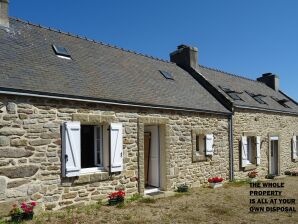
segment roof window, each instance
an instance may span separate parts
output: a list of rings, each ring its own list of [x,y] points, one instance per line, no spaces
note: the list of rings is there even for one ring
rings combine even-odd
[[[164,78],[172,80],[174,80],[174,78],[172,74],[170,72],[159,70],[159,71],[164,77]]]
[[[228,95],[228,96],[234,100],[240,100],[244,101],[242,99],[238,94],[242,94],[242,92],[238,92],[225,87],[218,86]]]
[[[286,103],[290,101],[287,99],[279,99],[275,97],[272,96],[271,98],[273,99],[281,105],[286,108],[290,108]]]
[[[71,59],[71,56],[67,49],[61,46],[56,45],[52,45],[54,51],[56,55],[62,58],[69,59]]]
[[[267,104],[262,98],[266,97],[266,96],[261,94],[257,94],[251,93],[246,91],[249,96],[250,96],[256,101],[261,104]]]

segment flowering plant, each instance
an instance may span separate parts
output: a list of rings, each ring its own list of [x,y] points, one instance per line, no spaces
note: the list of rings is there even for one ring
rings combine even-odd
[[[254,170],[248,173],[248,175],[249,178],[256,178],[254,177],[258,176],[258,172],[255,170]]]
[[[14,204],[11,211],[10,212],[11,220],[12,222],[16,222],[18,223],[22,221],[23,220],[28,220],[32,219],[34,214],[33,210],[37,203],[33,201],[31,202],[27,202],[29,203],[23,202],[19,208],[18,204]]]
[[[223,181],[224,179],[220,177],[212,177],[214,178],[209,178],[208,181],[210,183],[219,183]]]
[[[113,192],[108,195],[109,200],[109,204],[112,205],[119,203],[124,201],[125,196],[125,192],[121,190],[118,191],[114,192]]]
[[[33,201],[29,203],[28,201],[28,203],[24,202],[21,204],[21,208],[25,214],[33,213],[33,209],[37,204],[37,203]]]

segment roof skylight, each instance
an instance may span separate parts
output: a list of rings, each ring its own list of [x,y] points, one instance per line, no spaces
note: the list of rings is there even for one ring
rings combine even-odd
[[[159,71],[164,77],[164,78],[172,80],[174,80],[174,78],[172,74],[170,72],[159,70]]]
[[[71,57],[71,56],[67,49],[64,47],[56,45],[52,45],[56,55],[59,56],[65,57],[70,59]]]
[[[279,99],[275,97],[272,96],[271,98],[273,99],[281,105],[286,108],[290,108],[286,103],[290,101],[286,99]]]
[[[238,94],[242,94],[242,92],[238,92],[225,87],[220,87],[227,95],[234,100],[240,100],[244,101],[242,99]]]
[[[254,94],[246,91],[248,95],[249,95],[256,101],[261,104],[268,104],[261,98],[267,97],[261,94]]]

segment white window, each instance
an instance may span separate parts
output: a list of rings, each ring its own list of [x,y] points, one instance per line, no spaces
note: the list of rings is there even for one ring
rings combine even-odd
[[[75,176],[85,173],[107,170],[111,172],[120,172],[123,168],[123,153],[122,130],[122,123],[113,123],[109,126],[105,125],[81,125],[80,122],[67,122],[63,124],[62,137],[62,167],[63,175],[68,177]]]
[[[81,168],[83,169],[87,169],[84,171],[92,170],[89,168],[94,168],[103,169],[104,165],[103,158],[103,154],[109,152],[104,152],[103,143],[103,127],[102,125],[98,126],[88,125],[81,125]],[[104,139],[107,140],[108,142],[108,139]]]
[[[260,137],[258,136],[242,136],[241,141],[241,149],[242,163],[242,167],[246,167],[245,166],[254,164],[255,165],[260,165],[260,153],[261,155],[260,148]]]
[[[213,155],[213,150],[214,152],[213,145],[213,134],[209,134],[205,135],[203,134],[199,134],[194,137],[196,137],[195,141],[196,139],[195,151],[197,156],[200,156]]]

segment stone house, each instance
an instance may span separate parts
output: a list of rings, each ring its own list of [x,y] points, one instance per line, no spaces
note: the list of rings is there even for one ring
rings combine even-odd
[[[257,169],[261,178],[268,174],[279,175],[283,174],[285,170],[298,167],[297,159],[298,157],[297,138],[298,134],[298,105],[296,101],[292,99],[279,89],[279,77],[271,73],[264,74],[256,80],[252,80],[236,75],[198,65],[198,48],[181,45],[176,51],[171,54],[171,61],[175,63],[187,71],[216,98],[233,113],[230,134],[232,136],[230,156],[233,165],[231,165],[231,178],[241,179],[246,178],[249,171]]]
[[[122,188],[130,195],[135,193],[148,194],[157,191],[173,191],[177,185],[184,183],[193,186],[199,186],[207,182],[208,177],[219,176],[229,180],[229,161],[230,151],[229,130],[232,113],[211,94],[189,73],[173,63],[118,48],[91,40],[36,25],[7,16],[8,0],[0,0],[0,172],[0,215],[7,215],[13,203],[25,200],[36,200],[44,209],[53,210],[68,206],[83,204],[105,198],[112,191]]]

